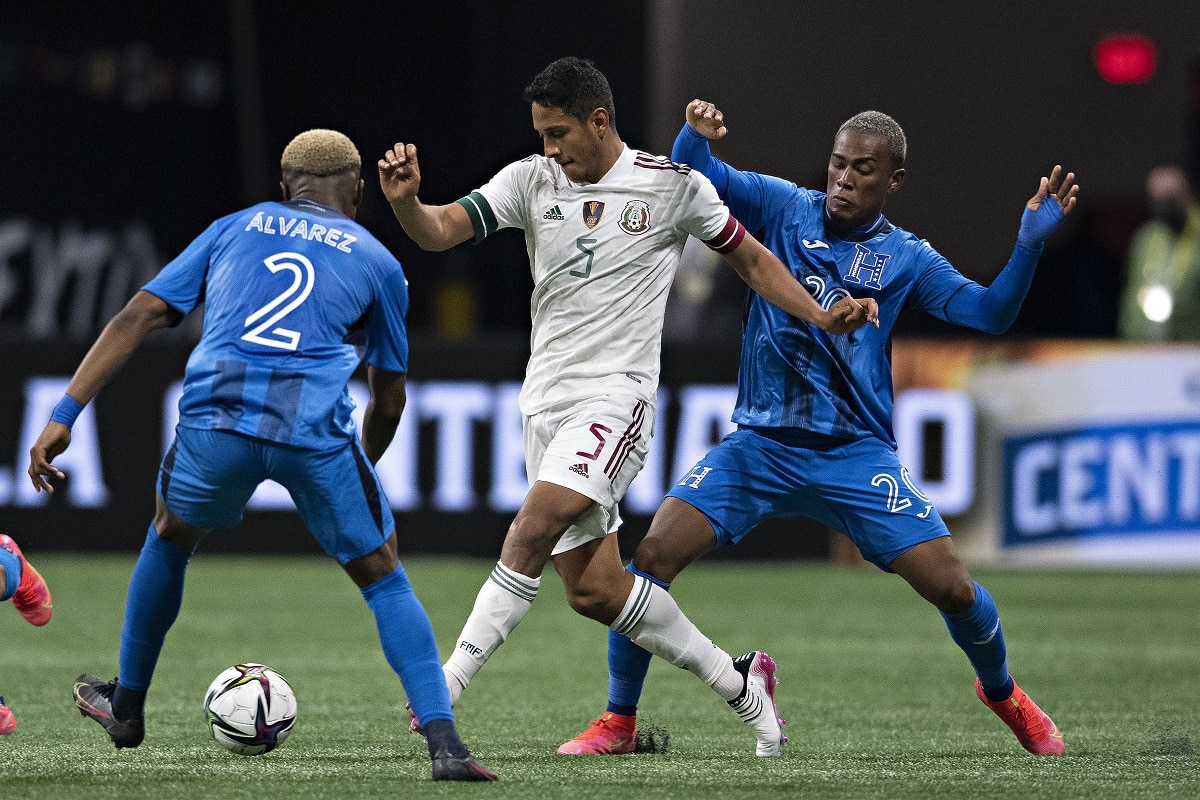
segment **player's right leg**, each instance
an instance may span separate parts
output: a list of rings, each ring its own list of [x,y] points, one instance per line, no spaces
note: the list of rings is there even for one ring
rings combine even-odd
[[[379,479],[358,441],[353,441],[327,452],[274,449],[268,454],[272,477],[289,489],[308,528],[329,556],[339,563],[358,587],[374,617],[385,658],[399,678],[416,717],[423,723],[432,764],[432,780],[465,781],[493,781],[497,776],[473,758],[457,732],[432,625],[399,560],[394,521]],[[346,475],[358,475],[358,484],[346,482]]]
[[[594,505],[593,500],[569,488],[540,480],[533,484],[505,537],[500,558],[478,593],[473,609],[455,642],[455,648],[443,667],[452,700],[455,704],[463,690],[491,656],[508,637],[531,607],[540,586],[540,576],[556,543],[565,531]]]

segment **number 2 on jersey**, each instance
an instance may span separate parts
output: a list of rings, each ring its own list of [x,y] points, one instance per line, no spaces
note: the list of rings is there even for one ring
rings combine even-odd
[[[267,338],[263,333],[293,311],[307,299],[311,292],[315,281],[315,272],[311,261],[301,254],[293,252],[282,252],[264,259],[264,263],[273,274],[285,269],[293,273],[293,280],[290,286],[272,300],[247,317],[244,326],[255,325],[240,338],[246,341],[290,351],[296,351],[301,336],[300,332],[280,327],[275,328],[269,332],[280,338]],[[286,302],[278,311],[274,310]]]

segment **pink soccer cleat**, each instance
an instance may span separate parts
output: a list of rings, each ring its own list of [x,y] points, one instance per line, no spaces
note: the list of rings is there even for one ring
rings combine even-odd
[[[8,535],[0,534],[0,547],[8,550],[20,559],[22,566],[22,576],[17,589],[11,599],[18,612],[29,622],[36,626],[45,625],[50,619],[53,607],[51,595],[46,583],[42,577],[25,558],[15,541]]]
[[[1038,755],[1063,755],[1065,748],[1064,736],[1057,726],[1015,682],[1012,696],[1005,700],[994,702],[987,699],[980,681],[976,678],[975,691],[980,700],[1002,719],[1014,733],[1023,747],[1031,753]]]

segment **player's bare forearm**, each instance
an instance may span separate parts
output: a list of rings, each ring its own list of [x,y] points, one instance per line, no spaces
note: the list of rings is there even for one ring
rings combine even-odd
[[[107,324],[78,367],[67,389],[67,393],[84,405],[90,402],[111,379],[128,361],[151,331],[170,326],[179,315],[159,297],[140,290]]]
[[[456,203],[444,206],[430,206],[423,203],[415,196],[406,196],[390,202],[394,215],[406,233],[421,249],[432,252],[441,252],[468,239],[473,232],[466,211]],[[456,213],[455,209],[461,213],[461,220]]]
[[[377,463],[393,440],[406,403],[406,373],[383,370],[368,364],[367,374],[370,399],[364,413],[362,435],[363,448],[372,465]]]

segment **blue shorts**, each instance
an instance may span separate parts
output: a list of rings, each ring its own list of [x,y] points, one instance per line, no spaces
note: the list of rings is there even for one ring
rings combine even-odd
[[[744,428],[726,435],[668,494],[697,508],[711,523],[720,546],[736,543],[766,518],[784,515],[804,515],[848,535],[865,558],[887,572],[892,561],[919,543],[950,535],[945,523],[900,463],[896,451],[878,439],[869,438],[821,449],[792,446]]]
[[[324,451],[278,444],[226,431],[179,427],[159,470],[157,489],[168,509],[189,524],[202,528],[228,528],[240,523],[245,506],[259,484],[271,478],[288,489],[306,526],[328,555],[342,564],[377,550],[394,531],[394,519],[376,473],[356,439],[347,439],[342,446]]]

